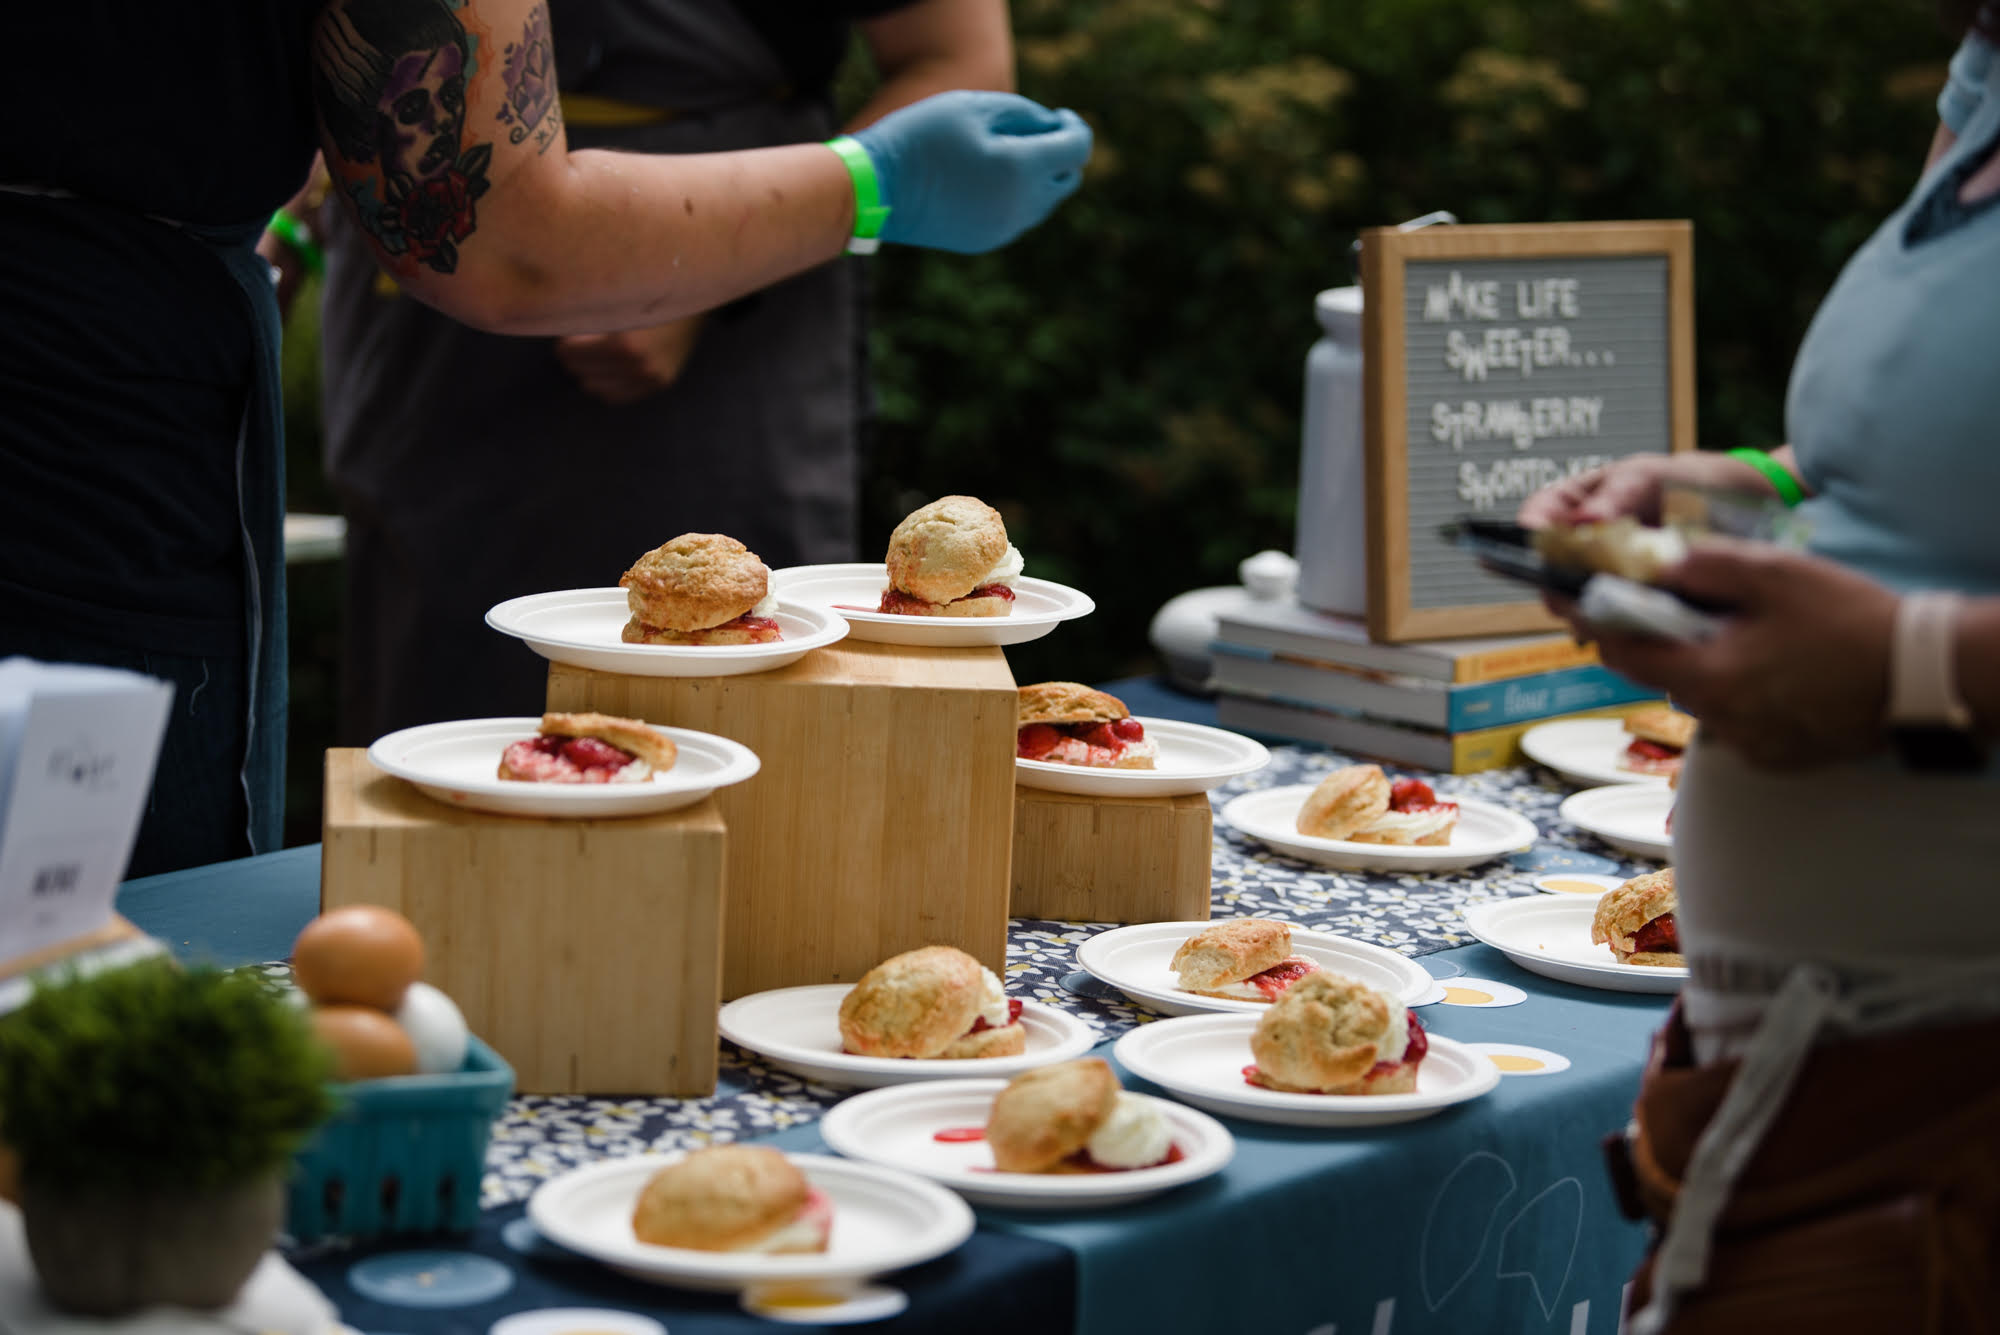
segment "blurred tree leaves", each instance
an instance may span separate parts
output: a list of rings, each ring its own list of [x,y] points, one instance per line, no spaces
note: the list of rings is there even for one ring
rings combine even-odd
[[[1316,336],[1313,294],[1352,280],[1347,250],[1358,230],[1448,208],[1466,222],[1687,217],[1696,223],[1699,425],[1704,444],[1777,444],[1791,353],[1837,267],[1911,187],[1935,122],[1934,99],[1954,44],[1920,0],[1320,0],[1014,0],[1021,91],[1088,118],[1098,143],[1083,189],[1040,228],[1000,254],[971,258],[892,249],[877,257],[874,350],[880,416],[864,533],[879,541],[912,505],[952,490],[979,494],[1002,509],[1033,574],[1079,585],[1099,601],[1096,615],[1010,653],[1018,677],[1096,679],[1147,666],[1146,621],[1168,596],[1199,585],[1234,582],[1234,562],[1264,546],[1292,547],[1304,356]]]

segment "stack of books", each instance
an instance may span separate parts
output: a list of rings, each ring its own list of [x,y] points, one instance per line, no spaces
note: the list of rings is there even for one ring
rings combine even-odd
[[[1231,609],[1219,615],[1210,686],[1218,693],[1218,721],[1226,728],[1278,738],[1319,743],[1348,753],[1441,772],[1464,773],[1522,763],[1518,739],[1531,727],[1560,718],[1622,714],[1659,700],[1659,693],[1627,680],[1599,663],[1594,647],[1578,644],[1564,632],[1385,644],[1371,641],[1363,621],[1315,612],[1292,602],[1268,602]]]

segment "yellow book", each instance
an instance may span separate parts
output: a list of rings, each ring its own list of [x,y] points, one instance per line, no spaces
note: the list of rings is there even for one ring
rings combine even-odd
[[[1218,725],[1234,730],[1279,739],[1318,743],[1349,754],[1432,771],[1463,774],[1526,763],[1519,744],[1521,736],[1534,727],[1564,719],[1623,716],[1637,709],[1657,706],[1657,700],[1638,701],[1454,734],[1246,696],[1224,695],[1217,700]]]

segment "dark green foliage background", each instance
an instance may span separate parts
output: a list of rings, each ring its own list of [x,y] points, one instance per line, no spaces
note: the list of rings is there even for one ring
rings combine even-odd
[[[1100,679],[1150,667],[1145,625],[1166,598],[1195,586],[1235,582],[1234,563],[1264,546],[1292,549],[1304,358],[1316,336],[1314,293],[1350,281],[1348,250],[1357,230],[1447,208],[1465,222],[1686,218],[1695,222],[1700,440],[1714,446],[1781,442],[1782,401],[1792,350],[1841,261],[1909,189],[1927,146],[1951,42],[1925,5],[1874,0],[1321,0],[1018,0],[1014,8],[1022,92],[1084,113],[1098,136],[1084,188],[1044,226],[998,254],[971,258],[895,250],[877,258],[879,452],[867,491],[868,533],[884,535],[913,502],[950,490],[974,492],[1001,508],[1033,574],[1079,585],[1099,601],[1095,615],[1010,654],[1018,677]]]
[[[1009,654],[1017,677],[1098,680],[1151,668],[1147,621],[1176,592],[1235,580],[1235,562],[1263,547],[1292,548],[1305,354],[1317,336],[1314,293],[1350,281],[1348,250],[1358,230],[1448,208],[1466,222],[1689,218],[1696,227],[1698,423],[1704,445],[1771,445],[1783,440],[1782,402],[1792,351],[1838,266],[1910,188],[1935,124],[1934,100],[1954,44],[1923,0],[1013,0],[1021,90],[1080,111],[1096,129],[1097,150],[1082,189],[1043,226],[996,255],[967,257],[889,248],[873,260],[878,425],[864,496],[869,547],[914,505],[951,490],[978,494],[1001,508],[1033,574],[1077,585],[1097,598],[1096,614]],[[295,571],[293,841],[317,839],[319,749],[330,726],[336,577],[325,567]],[[314,357],[290,347],[295,508],[327,508],[316,474]],[[841,88],[850,106],[866,82],[865,71]]]

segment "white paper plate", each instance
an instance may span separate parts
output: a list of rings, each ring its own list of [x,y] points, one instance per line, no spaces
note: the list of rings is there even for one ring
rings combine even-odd
[[[1254,839],[1295,858],[1342,870],[1414,872],[1461,870],[1531,846],[1539,835],[1532,821],[1507,808],[1474,799],[1442,795],[1439,800],[1457,802],[1461,816],[1446,845],[1389,845],[1317,838],[1296,832],[1297,813],[1316,785],[1300,784],[1249,792],[1231,800],[1220,812],[1224,821]]]
[[[1250,1084],[1242,1071],[1254,1061],[1249,1043],[1258,1017],[1235,1015],[1212,1015],[1163,1020],[1127,1032],[1113,1048],[1117,1059],[1130,1072],[1199,1107],[1221,1115],[1277,1124],[1328,1127],[1360,1127],[1416,1120],[1486,1093],[1497,1085],[1501,1072],[1491,1060],[1449,1039],[1427,1034],[1430,1049],[1418,1068],[1417,1089],[1408,1094],[1328,1095],[1274,1091]]]
[[[1561,720],[1536,726],[1521,734],[1520,747],[1528,758],[1552,770],[1569,783],[1584,787],[1612,784],[1668,785],[1667,776],[1640,773],[1623,767],[1618,761],[1633,739],[1620,717]]]
[[[1558,812],[1563,819],[1619,849],[1642,857],[1665,861],[1672,856],[1672,842],[1665,823],[1678,795],[1663,785],[1616,784],[1577,792],[1562,802]]]
[[[551,592],[510,599],[488,610],[485,620],[490,627],[523,640],[542,657],[564,664],[636,676],[699,677],[738,675],[775,669],[793,663],[810,651],[837,642],[848,634],[848,623],[819,607],[796,605],[782,598],[774,616],[783,637],[772,643],[745,645],[653,645],[624,643],[619,636],[631,615],[625,589],[614,587]]]
[[[1673,994],[1688,976],[1686,968],[1620,964],[1614,960],[1608,946],[1593,944],[1590,938],[1596,899],[1536,895],[1527,897],[1466,906],[1463,914],[1471,934],[1527,970],[1558,980],[1615,991]]]
[[[1021,1021],[1027,1033],[1027,1052],[1017,1056],[947,1060],[899,1059],[852,1055],[842,1052],[837,1011],[853,984],[838,983],[786,988],[749,995],[728,1003],[720,1011],[717,1025],[722,1036],[781,1067],[822,1083],[849,1088],[870,1088],[913,1081],[976,1076],[1009,1076],[1030,1068],[1083,1055],[1099,1040],[1094,1028],[1080,1018],[1054,1007],[1023,999]]]
[[[630,1222],[634,1204],[652,1172],[685,1156],[676,1152],[605,1159],[558,1176],[540,1186],[529,1199],[528,1213],[537,1229],[552,1241],[635,1278],[692,1289],[727,1291],[783,1280],[859,1280],[918,1264],[958,1248],[974,1230],[974,1217],[958,1197],[917,1176],[874,1164],[806,1154],[786,1155],[834,1204],[829,1250],[823,1253],[788,1255],[716,1253],[647,1244],[636,1239]]]
[[[1085,795],[1143,797],[1203,793],[1232,778],[1264,768],[1270,761],[1269,751],[1257,741],[1222,729],[1161,718],[1141,717],[1146,736],[1159,744],[1154,769],[1109,769],[1016,759],[1016,781],[1019,786]]]
[[[1114,928],[1094,935],[1077,948],[1078,965],[1148,1009],[1173,1016],[1223,1012],[1259,1015],[1268,1009],[1267,1003],[1202,996],[1181,989],[1170,962],[1176,950],[1189,937],[1214,923],[1198,921],[1171,921]],[[1346,976],[1400,999],[1405,1005],[1421,1004],[1437,988],[1432,976],[1413,960],[1387,948],[1339,936],[1293,927],[1292,952],[1315,960],[1324,969]]]
[[[1016,597],[1011,613],[1003,617],[926,617],[875,612],[887,583],[886,567],[881,563],[849,563],[790,567],[773,572],[773,586],[783,602],[819,610],[846,620],[855,640],[908,645],[951,647],[1018,644],[1047,635],[1062,621],[1084,616],[1094,610],[1094,600],[1077,590],[1049,581],[1019,576],[1012,582]]]
[[[539,735],[540,717],[446,721],[402,730],[378,739],[368,750],[369,761],[379,769],[410,782],[435,799],[456,806],[515,815],[596,818],[663,812],[698,802],[717,789],[752,778],[761,765],[754,751],[730,739],[689,729],[658,727],[678,747],[675,766],[639,783],[565,784],[503,780],[496,777],[500,759],[508,744]]]
[[[975,1204],[1030,1209],[1074,1209],[1116,1205],[1140,1199],[1213,1175],[1233,1158],[1234,1141],[1227,1129],[1206,1114],[1166,1100],[1136,1094],[1155,1103],[1171,1123],[1173,1140],[1185,1157],[1172,1165],[1118,1172],[1066,1174],[1004,1173],[994,1170],[991,1150],[983,1140],[949,1143],[934,1140],[935,1132],[951,1128],[983,1127],[1004,1079],[937,1081],[887,1087],[850,1097],[830,1109],[819,1125],[826,1144],[845,1156],[912,1171],[947,1186]]]

